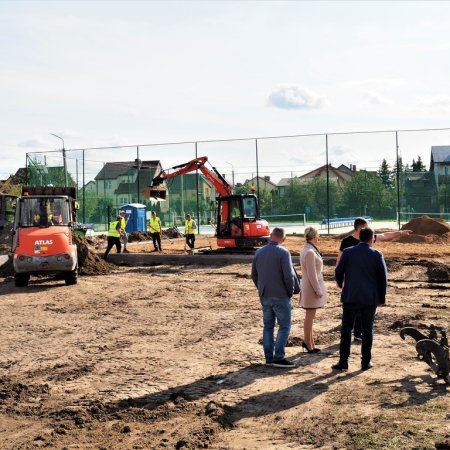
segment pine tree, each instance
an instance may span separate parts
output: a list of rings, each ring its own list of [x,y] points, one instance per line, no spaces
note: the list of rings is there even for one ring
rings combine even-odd
[[[402,159],[403,158],[399,157],[397,162],[397,159],[392,170],[392,175],[393,179],[396,179],[397,175],[397,167],[399,170],[400,176],[405,171],[405,167],[403,164]]]
[[[426,168],[420,156],[419,155],[417,160],[416,162],[413,158],[412,167],[412,171],[415,172],[422,172],[426,171]]]
[[[390,189],[394,186],[393,185],[392,173],[386,159],[383,159],[382,163],[379,170],[377,172],[379,177],[386,188]]]

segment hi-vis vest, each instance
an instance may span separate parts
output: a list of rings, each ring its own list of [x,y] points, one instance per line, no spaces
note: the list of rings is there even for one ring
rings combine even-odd
[[[120,234],[118,230],[117,231],[117,226],[119,222],[120,221],[113,221],[115,222],[111,222],[109,227],[108,236],[121,238],[120,237]]]
[[[124,217],[122,217],[121,220],[121,229],[125,231],[126,225],[126,221]]]
[[[161,225],[160,220],[157,216],[155,219],[151,218],[149,222],[150,228],[150,233],[157,233],[161,232]]]
[[[185,221],[185,234],[195,234],[194,222],[192,218],[190,221],[186,220]]]

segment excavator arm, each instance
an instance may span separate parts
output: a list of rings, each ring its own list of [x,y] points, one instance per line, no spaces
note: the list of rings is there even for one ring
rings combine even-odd
[[[212,170],[206,167],[207,157],[197,157],[185,164],[178,165],[166,170],[162,170],[152,181],[152,185],[144,189],[143,194],[148,198],[152,198],[164,200],[166,199],[166,187],[161,186],[163,182],[172,178],[198,170],[213,184],[219,196],[223,196],[232,195],[232,187],[217,170],[214,166]],[[174,170],[169,173],[168,170]]]

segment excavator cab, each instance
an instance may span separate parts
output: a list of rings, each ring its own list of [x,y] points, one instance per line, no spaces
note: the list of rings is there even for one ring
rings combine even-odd
[[[245,194],[243,195],[233,195],[218,197],[217,237],[219,246],[229,247],[250,248],[266,244],[269,240],[270,231],[267,222],[260,219],[257,199],[255,195],[251,194]]]

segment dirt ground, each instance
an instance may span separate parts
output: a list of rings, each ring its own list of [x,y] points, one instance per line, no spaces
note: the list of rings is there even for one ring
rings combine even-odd
[[[354,344],[348,373],[331,372],[330,365],[337,361],[341,310],[338,290],[333,280],[333,260],[324,267],[330,302],[318,314],[315,326],[316,341],[322,352],[312,356],[301,351],[303,312],[293,298],[293,325],[287,354],[298,366],[290,370],[264,367],[261,343],[262,325],[258,295],[249,276],[251,265],[197,266],[157,266],[141,268],[119,267],[110,274],[80,277],[77,286],[65,286],[63,281],[35,277],[28,288],[15,288],[12,278],[0,279],[0,449],[151,449],[156,448],[269,449],[375,449],[450,449],[450,388],[417,359],[413,339],[401,340],[398,330],[408,323],[422,330],[432,323],[450,330],[450,305],[449,282],[450,246],[442,243],[377,243],[388,263],[390,274],[387,306],[378,309],[374,345],[374,369],[360,372],[359,346]],[[321,238],[320,247],[325,256],[336,256],[339,239]],[[183,252],[183,240],[163,241],[164,252]],[[298,254],[303,238],[289,237],[286,246]],[[130,252],[151,251],[151,243],[130,245]],[[198,246],[214,246],[214,238],[198,238]]]

